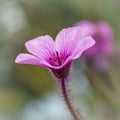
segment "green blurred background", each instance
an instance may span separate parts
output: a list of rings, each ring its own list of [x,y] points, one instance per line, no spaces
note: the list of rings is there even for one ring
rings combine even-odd
[[[24,65],[20,65],[13,63],[17,55],[22,52],[27,52],[25,48],[24,43],[28,40],[36,37],[41,35],[48,34],[55,38],[56,35],[62,28],[72,26],[76,22],[86,19],[91,21],[104,20],[108,22],[112,26],[114,34],[114,45],[119,47],[120,33],[120,0],[0,0],[0,120],[70,120],[70,116],[68,111],[65,106],[62,98],[60,97],[56,83],[51,78],[49,72],[45,69],[40,67]],[[90,85],[84,72],[82,62],[75,61],[74,69],[72,79],[70,83],[70,87],[72,99],[76,106],[81,110],[81,114],[88,120],[120,120],[120,83],[119,66],[111,65],[112,66],[108,73],[111,75],[112,80],[112,84],[116,91],[107,89],[103,84],[98,84],[99,88],[103,90],[102,93],[94,91]]]

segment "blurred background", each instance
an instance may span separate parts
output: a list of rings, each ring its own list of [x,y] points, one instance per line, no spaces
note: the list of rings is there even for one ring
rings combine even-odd
[[[111,27],[113,31],[113,54],[109,61],[109,68],[105,73],[100,73],[96,71],[92,68],[87,67],[87,75],[85,69],[87,65],[85,63],[83,59],[76,60],[74,63],[73,74],[71,79],[69,88],[71,96],[73,102],[81,112],[82,115],[88,120],[120,120],[120,61],[119,63],[120,57],[120,49],[119,45],[120,37],[120,0],[54,0],[0,0],[0,120],[70,120],[71,118],[59,91],[59,89],[47,70],[43,68],[34,66],[25,65],[21,65],[15,64],[14,60],[19,53],[23,52],[27,52],[25,48],[24,43],[30,39],[34,38],[38,36],[48,34],[55,38],[56,34],[63,28],[72,26],[76,22],[83,20],[87,20],[96,21],[103,20],[107,22]],[[91,85],[90,79],[91,77],[94,78]]]

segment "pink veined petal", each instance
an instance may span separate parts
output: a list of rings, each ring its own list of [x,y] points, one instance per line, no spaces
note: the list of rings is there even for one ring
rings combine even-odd
[[[19,54],[15,60],[15,63],[20,64],[27,64],[32,65],[41,66],[46,68],[50,68],[52,66],[50,64],[43,60],[41,60],[33,55],[27,54],[22,53],[24,54]]]
[[[15,60],[15,63],[22,64],[30,64],[38,66],[40,66],[40,64],[39,59],[34,56],[29,54],[26,54],[22,53],[24,54],[19,54]]]
[[[19,54],[15,60],[15,63],[20,64],[25,64],[32,65],[41,66],[47,68],[56,69],[60,69],[70,62],[72,62],[72,58],[70,57],[64,62],[65,63],[60,66],[53,66],[48,63],[45,61],[41,60],[34,56],[29,54],[22,53],[20,54]]]
[[[55,52],[55,44],[52,38],[53,37],[48,36],[50,35],[44,35],[46,36],[41,36],[29,41],[25,43],[25,45],[28,51],[42,60],[45,60],[52,56]]]
[[[84,32],[82,28],[80,27],[73,27],[65,29],[64,29],[59,32],[56,38],[55,44],[56,46],[56,51],[58,51],[62,54],[69,54],[67,55],[71,54],[71,53],[76,47],[80,39],[82,39],[84,36]]]
[[[73,55],[73,59],[75,59],[79,58],[84,51],[91,47],[95,44],[95,40],[93,39],[91,38],[93,37],[85,37],[87,38],[82,38],[84,39],[80,40],[76,48],[73,52],[72,55]]]

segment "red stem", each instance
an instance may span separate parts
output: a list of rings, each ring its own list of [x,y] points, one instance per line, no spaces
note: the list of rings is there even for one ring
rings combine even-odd
[[[63,96],[66,104],[70,112],[74,119],[75,120],[81,120],[79,116],[78,117],[78,113],[76,113],[76,111],[70,101],[69,97],[67,93],[68,93],[67,90],[65,82],[67,82],[63,79],[61,79],[61,87]]]

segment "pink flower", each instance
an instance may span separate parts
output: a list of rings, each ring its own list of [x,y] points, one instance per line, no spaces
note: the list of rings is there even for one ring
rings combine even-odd
[[[90,21],[84,20],[82,21],[81,21],[75,24],[74,26],[79,26],[83,28],[85,30],[86,36],[92,36],[94,40],[95,38],[96,44],[88,50],[85,51],[83,55],[86,59],[91,59],[93,60],[93,64],[98,68],[96,69],[100,69],[102,70],[106,69],[108,65],[107,64],[107,57],[109,57],[112,53],[112,42],[113,36],[112,29],[108,23],[104,21],[99,21],[95,23]]]
[[[57,78],[63,78],[67,76],[69,68],[74,59],[76,59],[80,57],[83,52],[89,48],[94,45],[95,41],[89,36],[86,37],[84,31],[81,27],[70,27],[72,28],[67,28],[60,31],[56,37],[54,42],[51,36],[47,35],[38,37],[29,41],[25,43],[26,48],[31,54],[22,53],[18,55],[15,61],[16,63],[21,64],[29,64],[33,65],[40,66],[51,69],[54,74]]]

